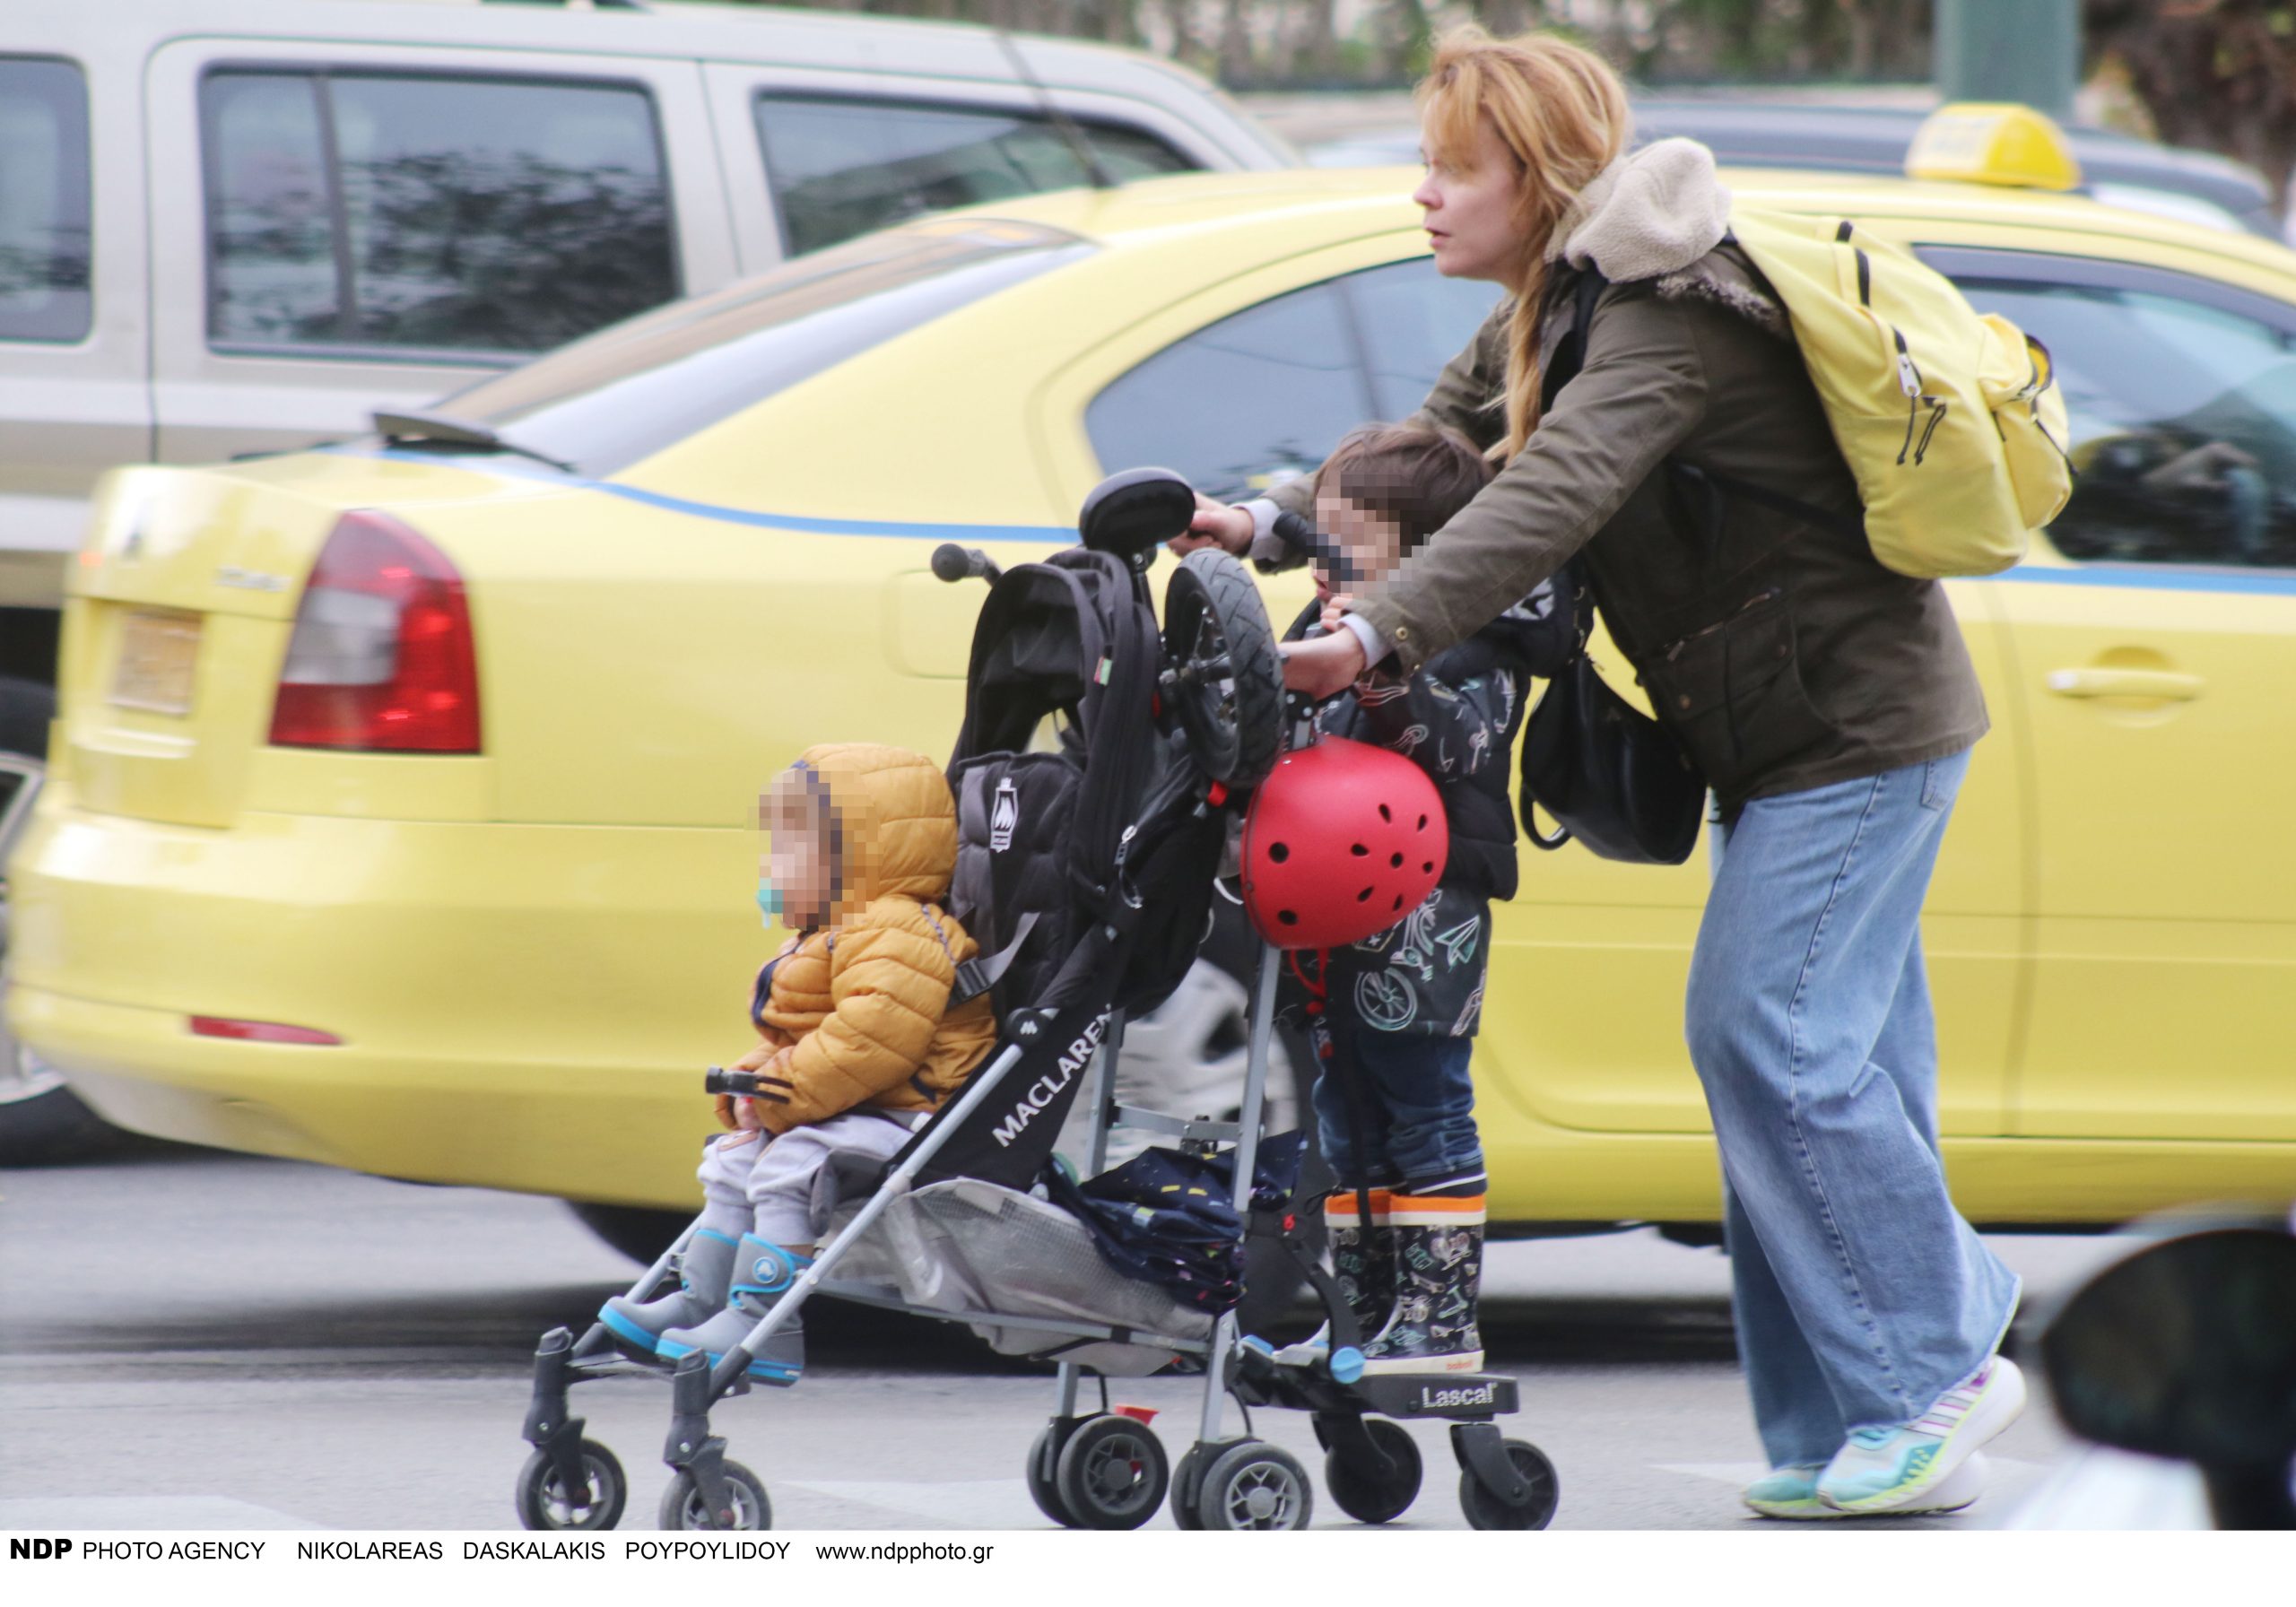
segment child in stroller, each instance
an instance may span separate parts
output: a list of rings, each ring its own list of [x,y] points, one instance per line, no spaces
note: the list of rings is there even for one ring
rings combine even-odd
[[[757,975],[750,1015],[762,1042],[735,1064],[755,1081],[755,1093],[718,1095],[718,1119],[731,1131],[708,1143],[699,1174],[706,1203],[678,1258],[679,1289],[648,1302],[614,1297],[598,1317],[634,1354],[674,1360],[698,1349],[717,1365],[810,1264],[839,1166],[888,1160],[993,1048],[996,1030],[986,996],[951,1003],[958,968],[978,947],[944,906],[958,843],[954,804],[940,767],[918,754],[867,743],[815,746],[778,776],[760,800],[760,821],[770,837],[759,896],[761,908],[796,934]],[[793,1320],[747,1367],[752,1377],[792,1383],[803,1368],[802,1326]]]

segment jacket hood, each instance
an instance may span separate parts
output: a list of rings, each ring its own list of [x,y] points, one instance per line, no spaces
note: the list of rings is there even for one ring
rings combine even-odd
[[[1703,299],[1752,321],[1777,337],[1791,338],[1787,314],[1770,287],[1728,244],[1731,192],[1718,180],[1711,151],[1692,140],[1669,137],[1614,160],[1580,193],[1554,231],[1548,256],[1580,271],[1591,266],[1613,284],[1650,280],[1661,300]]]
[[[807,785],[825,791],[831,808],[833,925],[882,896],[899,895],[921,900],[941,900],[949,888],[956,860],[956,818],[952,798],[941,768],[928,757],[877,743],[821,744],[804,751],[791,770]]]
[[[1727,234],[1730,195],[1718,178],[1711,151],[1692,140],[1670,137],[1615,159],[1579,194],[1554,231],[1549,253],[1580,269],[1591,265],[1614,283],[1651,279],[1683,270],[1715,248]]]

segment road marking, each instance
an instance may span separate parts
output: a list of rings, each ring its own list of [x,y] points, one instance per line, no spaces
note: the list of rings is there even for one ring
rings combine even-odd
[[[318,1530],[326,1527],[263,1506],[222,1497],[130,1497],[89,1496],[0,1499],[0,1531],[62,1530],[109,1532]]]

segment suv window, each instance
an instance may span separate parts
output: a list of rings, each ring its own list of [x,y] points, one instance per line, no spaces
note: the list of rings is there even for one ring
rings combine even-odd
[[[1068,141],[1047,118],[1002,109],[772,93],[755,98],[754,117],[788,255],[800,255],[927,212],[1087,184],[1091,179]],[[1076,118],[1076,126],[1103,169],[1117,181],[1192,169],[1199,165],[1144,132]]]
[[[1954,276],[1976,308],[2008,317],[2049,348],[2067,407],[2075,479],[2072,498],[2048,532],[2052,546],[2074,560],[2296,568],[2296,309],[2231,287],[2166,271],[2038,257],[2013,273],[2000,273],[1999,253],[1923,253]]]
[[[1427,256],[1343,276],[1274,298],[1196,331],[1135,367],[1103,389],[1086,408],[1085,427],[1104,470],[1157,464],[1177,470],[1207,495],[1229,499],[1265,489],[1275,481],[1316,469],[1345,432],[1371,420],[1401,420],[1418,409],[1446,363],[1467,344],[1499,295],[1494,286],[1444,280]]]
[[[518,446],[596,475],[614,473],[862,352],[1010,286],[1091,254],[1094,248],[1061,230],[1005,221],[948,220],[871,235],[711,293],[671,304],[467,388],[437,404],[448,417],[489,426]]]
[[[71,63],[47,59],[0,57],[0,339],[70,343],[84,339],[91,327],[89,126],[86,91],[81,70]]]
[[[510,353],[544,350],[662,302],[679,290],[665,163],[650,96],[633,86],[549,81],[233,69],[209,74],[201,89],[209,246],[209,336],[218,348],[367,347],[396,355]]]

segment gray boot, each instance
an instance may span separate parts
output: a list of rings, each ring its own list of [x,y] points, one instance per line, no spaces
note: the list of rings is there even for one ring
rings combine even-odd
[[[709,1229],[696,1227],[676,1260],[680,1289],[641,1303],[626,1295],[611,1298],[599,1311],[599,1320],[622,1341],[646,1355],[657,1355],[660,1338],[669,1330],[700,1324],[726,1307],[737,1243],[736,1239]]]
[[[705,1353],[713,1368],[741,1342],[791,1288],[812,1259],[750,1234],[744,1234],[735,1256],[727,1305],[705,1321],[664,1333],[656,1354],[674,1361],[698,1349]],[[777,1383],[794,1383],[804,1368],[802,1321],[798,1318],[776,1333],[767,1342],[763,1354],[753,1356],[746,1370],[751,1376]]]

